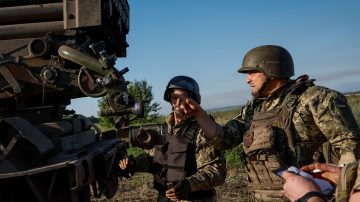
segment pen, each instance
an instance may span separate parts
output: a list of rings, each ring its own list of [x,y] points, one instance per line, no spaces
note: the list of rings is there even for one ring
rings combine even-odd
[[[323,172],[321,170],[317,169],[310,171],[312,173],[318,173]],[[339,164],[341,165],[338,165],[336,166],[341,168],[345,166],[345,164]]]

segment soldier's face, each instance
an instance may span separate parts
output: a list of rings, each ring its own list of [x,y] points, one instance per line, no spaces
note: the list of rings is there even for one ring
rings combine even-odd
[[[260,88],[264,82],[266,78],[261,72],[256,70],[251,70],[253,71],[247,71],[248,77],[247,76],[246,83],[248,83],[252,88],[252,93],[256,93]]]
[[[185,115],[184,109],[182,107],[182,101],[178,98],[172,95],[179,94],[177,95],[182,95],[187,97],[189,96],[187,92],[188,91],[182,90],[175,90],[171,95],[171,105],[173,106],[174,110],[174,111],[177,115],[181,117]]]

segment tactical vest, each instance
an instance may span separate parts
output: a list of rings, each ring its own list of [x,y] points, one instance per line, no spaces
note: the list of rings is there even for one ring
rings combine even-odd
[[[249,179],[248,190],[251,195],[251,199],[255,201],[289,201],[286,197],[283,189],[284,179],[271,172],[285,165],[292,166],[301,167],[312,162],[312,158],[315,151],[326,139],[318,142],[295,142],[295,133],[294,126],[292,122],[293,115],[301,95],[307,88],[314,85],[313,80],[309,80],[302,78],[297,80],[289,89],[288,93],[280,107],[271,110],[265,111],[265,102],[263,102],[260,112],[255,112],[253,118],[251,125],[250,130],[245,133],[243,138],[244,150],[243,154]]]
[[[165,136],[165,144],[155,146],[154,160],[154,164],[152,167],[152,172],[154,175],[154,187],[159,193],[161,195],[165,196],[166,191],[173,188],[167,185],[168,182],[172,182],[178,180],[182,180],[188,177],[197,173],[197,164],[195,155],[196,141],[197,135],[200,128],[196,121],[190,121],[182,127],[177,133],[173,135],[169,135],[167,129]],[[210,189],[211,190],[200,190],[195,192],[191,192],[189,196],[186,200],[190,201],[199,199],[204,198],[209,198],[214,196],[214,192]]]

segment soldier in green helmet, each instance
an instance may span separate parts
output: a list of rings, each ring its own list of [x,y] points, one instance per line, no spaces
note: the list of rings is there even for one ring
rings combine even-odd
[[[248,74],[246,81],[252,88],[253,99],[243,106],[239,114],[230,120],[226,125],[222,126],[213,122],[202,108],[193,100],[179,95],[178,97],[183,100],[185,111],[188,115],[195,117],[208,141],[207,143],[220,150],[230,149],[242,143],[244,150],[241,156],[248,173],[248,191],[253,201],[288,201],[283,190],[284,179],[276,175],[272,171],[285,165],[299,167],[315,162],[325,162],[339,164],[354,162],[359,156],[353,152],[360,141],[360,130],[344,95],[331,89],[315,85],[313,80],[309,80],[306,74],[294,80],[289,78],[294,76],[294,65],[290,53],[283,47],[272,45],[266,45],[254,48],[245,55],[242,66],[237,72]]]

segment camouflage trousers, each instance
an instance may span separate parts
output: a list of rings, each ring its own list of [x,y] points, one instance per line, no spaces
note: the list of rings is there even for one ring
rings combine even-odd
[[[201,199],[192,201],[190,202],[217,202],[217,199],[215,195],[214,197]],[[157,202],[173,202],[165,196],[161,195],[158,195]],[[189,202],[191,201],[181,200],[178,202]]]

